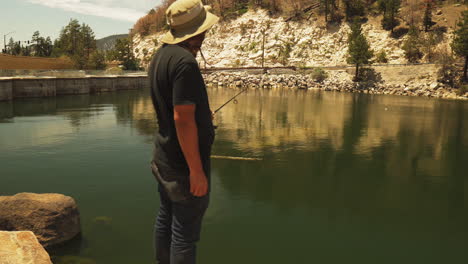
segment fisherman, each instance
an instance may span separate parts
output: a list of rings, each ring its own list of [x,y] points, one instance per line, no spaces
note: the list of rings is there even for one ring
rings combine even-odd
[[[214,128],[212,122],[212,113],[210,109],[206,88],[196,58],[204,40],[206,31],[218,22],[220,18],[209,12],[211,7],[202,5],[201,0],[177,0],[165,11],[170,30],[162,38],[163,45],[154,56],[149,71],[151,86],[151,93],[159,127],[155,137],[154,155],[152,164],[152,170],[159,183],[158,188],[160,196],[160,208],[156,219],[155,234],[155,245],[156,259],[159,264],[191,264],[196,262],[196,244],[200,238],[202,220],[209,203],[210,179],[210,164],[211,146],[214,140]]]

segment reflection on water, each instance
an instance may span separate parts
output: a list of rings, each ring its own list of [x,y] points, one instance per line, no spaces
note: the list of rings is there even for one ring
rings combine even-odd
[[[239,97],[237,104],[230,104],[217,114],[215,122],[218,126],[214,154],[264,158],[262,162],[222,160],[213,160],[213,187],[212,202],[206,218],[200,254],[203,263],[396,263],[465,263],[468,259],[467,193],[468,145],[468,104],[463,102],[402,97],[316,92],[251,90]],[[157,203],[154,183],[147,170],[153,134],[157,126],[150,98],[146,92],[132,92],[26,100],[0,104],[0,143],[2,166],[0,170],[0,192],[7,194],[25,191],[66,193],[76,198],[82,211],[84,235],[81,240],[53,253],[63,259],[81,258],[94,260],[98,263],[151,263],[151,227]],[[216,108],[237,93],[233,90],[213,89],[209,91],[212,108]]]

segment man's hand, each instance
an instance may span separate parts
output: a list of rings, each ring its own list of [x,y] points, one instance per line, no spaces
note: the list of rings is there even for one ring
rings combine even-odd
[[[200,172],[191,172],[190,175],[190,191],[194,196],[201,197],[206,195],[208,191],[208,184],[206,176],[204,172],[202,171],[198,171]]]

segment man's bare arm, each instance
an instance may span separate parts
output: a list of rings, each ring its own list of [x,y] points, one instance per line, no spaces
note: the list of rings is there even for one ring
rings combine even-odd
[[[198,139],[198,131],[195,118],[196,105],[176,105],[174,108],[174,118],[177,135],[181,148],[190,170],[190,191],[195,196],[202,196],[206,195],[208,188],[207,179],[201,162]]]

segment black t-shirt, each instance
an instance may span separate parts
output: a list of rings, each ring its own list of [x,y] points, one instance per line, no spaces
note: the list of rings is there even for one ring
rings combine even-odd
[[[151,82],[151,91],[153,102],[157,115],[159,128],[155,135],[154,150],[154,155],[153,159],[161,173],[181,177],[188,179],[189,173],[189,169],[186,161],[178,141],[174,119],[174,106],[179,105],[196,104],[196,109],[195,116],[198,132],[200,155],[205,173],[209,178],[210,174],[210,164],[211,146],[214,140],[214,128],[212,123],[211,114],[207,93],[204,81],[197,62],[193,55],[185,49],[177,45],[165,45],[154,55],[151,65],[149,74]]]

